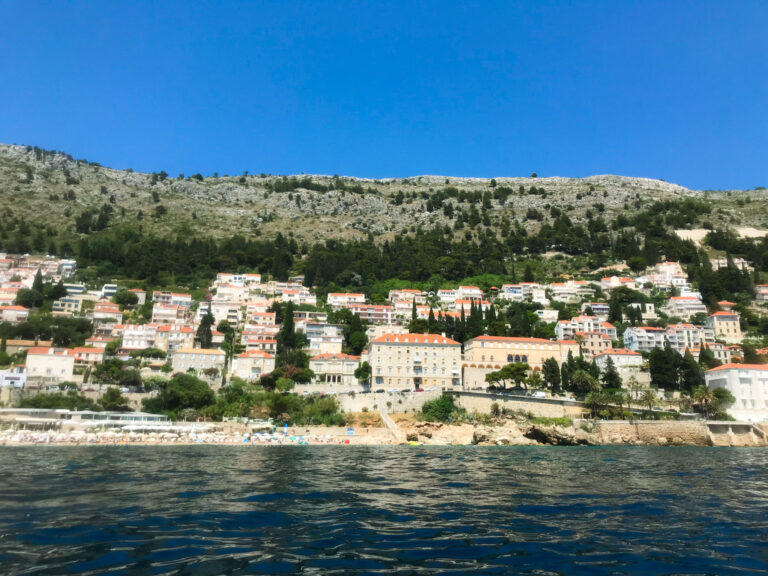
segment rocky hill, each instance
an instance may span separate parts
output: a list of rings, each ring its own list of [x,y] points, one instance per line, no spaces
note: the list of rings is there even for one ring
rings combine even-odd
[[[215,176],[151,174],[107,168],[95,163],[29,146],[0,145],[0,197],[3,218],[47,227],[49,233],[72,238],[93,228],[125,223],[159,235],[197,234],[219,237],[237,234],[271,237],[280,232],[308,241],[330,238],[388,237],[420,227],[448,227],[463,235],[477,227],[496,229],[515,221],[533,230],[559,210],[566,213],[576,222],[586,219],[588,210],[610,221],[619,213],[636,210],[655,200],[705,196],[717,205],[724,223],[766,226],[766,190],[748,192],[754,210],[743,210],[745,193],[695,191],[659,180],[605,175],[582,178],[451,178],[439,176],[419,176],[402,179],[370,179],[314,175],[279,176],[257,175]]]

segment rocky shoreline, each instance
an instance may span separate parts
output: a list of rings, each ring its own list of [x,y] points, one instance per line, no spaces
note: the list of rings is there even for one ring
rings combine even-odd
[[[317,445],[355,445],[376,446],[406,444],[416,445],[493,446],[532,446],[536,445],[569,446],[625,445],[640,446],[768,446],[768,434],[760,428],[737,424],[718,433],[712,433],[706,422],[645,422],[601,421],[577,426],[547,425],[509,420],[491,425],[451,424],[420,422],[405,427],[400,435],[392,434],[387,428],[371,428],[357,429],[350,435],[346,430],[320,427],[300,427],[269,432],[251,433],[244,428],[207,426],[170,427],[167,431],[139,432],[116,429],[102,430],[39,431],[6,429],[0,432],[0,446],[60,445],[66,446],[113,445],[238,445],[242,446]]]

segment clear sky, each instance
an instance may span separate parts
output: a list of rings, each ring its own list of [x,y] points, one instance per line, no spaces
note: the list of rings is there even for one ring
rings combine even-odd
[[[0,141],[56,149],[112,167],[177,174],[312,173],[378,177],[435,174],[461,176],[585,176],[606,173],[659,178],[700,189],[768,187],[768,4],[765,0],[550,2],[224,2],[45,2],[0,0]]]

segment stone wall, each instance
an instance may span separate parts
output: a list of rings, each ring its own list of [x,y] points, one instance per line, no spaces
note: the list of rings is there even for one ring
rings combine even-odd
[[[529,397],[479,392],[452,392],[457,404],[469,412],[490,413],[492,404],[497,403],[499,407],[511,411],[519,411],[533,414],[538,417],[579,417],[583,411],[580,403],[551,399],[538,399]]]
[[[594,422],[594,433],[599,437],[601,442],[608,444],[627,443],[638,443],[657,445],[677,444],[710,445],[709,432],[706,422],[702,421],[598,421]]]
[[[442,392],[436,391],[389,393],[374,393],[337,396],[341,409],[347,412],[362,412],[364,407],[370,412],[385,410],[390,413],[405,413],[418,412],[426,401],[438,398]]]

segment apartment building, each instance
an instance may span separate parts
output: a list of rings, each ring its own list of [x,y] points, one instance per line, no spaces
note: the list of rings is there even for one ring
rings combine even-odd
[[[372,386],[390,389],[416,389],[428,387],[457,388],[461,387],[461,344],[437,334],[385,334],[370,342],[368,358],[372,369]]]
[[[613,340],[618,338],[616,327],[611,324],[601,320],[595,316],[579,315],[581,316],[575,316],[570,320],[562,320],[557,322],[555,329],[555,333],[558,340],[572,340],[577,332],[596,332],[604,334]]]
[[[623,344],[626,349],[636,352],[649,352],[655,348],[664,348],[667,341],[667,333],[664,328],[640,326],[633,327],[629,325],[623,333]]]
[[[734,404],[728,409],[728,413],[738,421],[761,422],[768,421],[768,365],[754,364],[727,364],[705,371],[705,382],[709,389],[724,388],[731,392],[735,398]]]
[[[579,349],[577,344],[574,340],[554,341],[536,338],[501,337],[492,336],[479,336],[465,342],[462,379],[465,388],[486,387],[485,376],[490,372],[498,370],[508,364],[518,362],[526,363],[534,370],[541,370],[545,360],[552,358],[556,359],[559,363],[566,361],[569,352],[578,357]]]
[[[669,316],[679,317],[684,320],[690,320],[695,314],[707,314],[707,309],[699,297],[690,295],[684,296],[672,296],[666,306],[666,311]]]
[[[710,315],[706,321],[706,326],[713,330],[715,338],[724,340],[727,343],[740,343],[742,339],[742,332],[740,326],[740,317],[738,313],[733,311],[719,311]]]
[[[191,370],[195,372],[198,377],[211,379],[216,378],[216,373],[220,374],[224,368],[226,355],[224,351],[217,349],[204,349],[182,348],[175,351],[172,356],[172,367],[175,372],[185,373]]]

